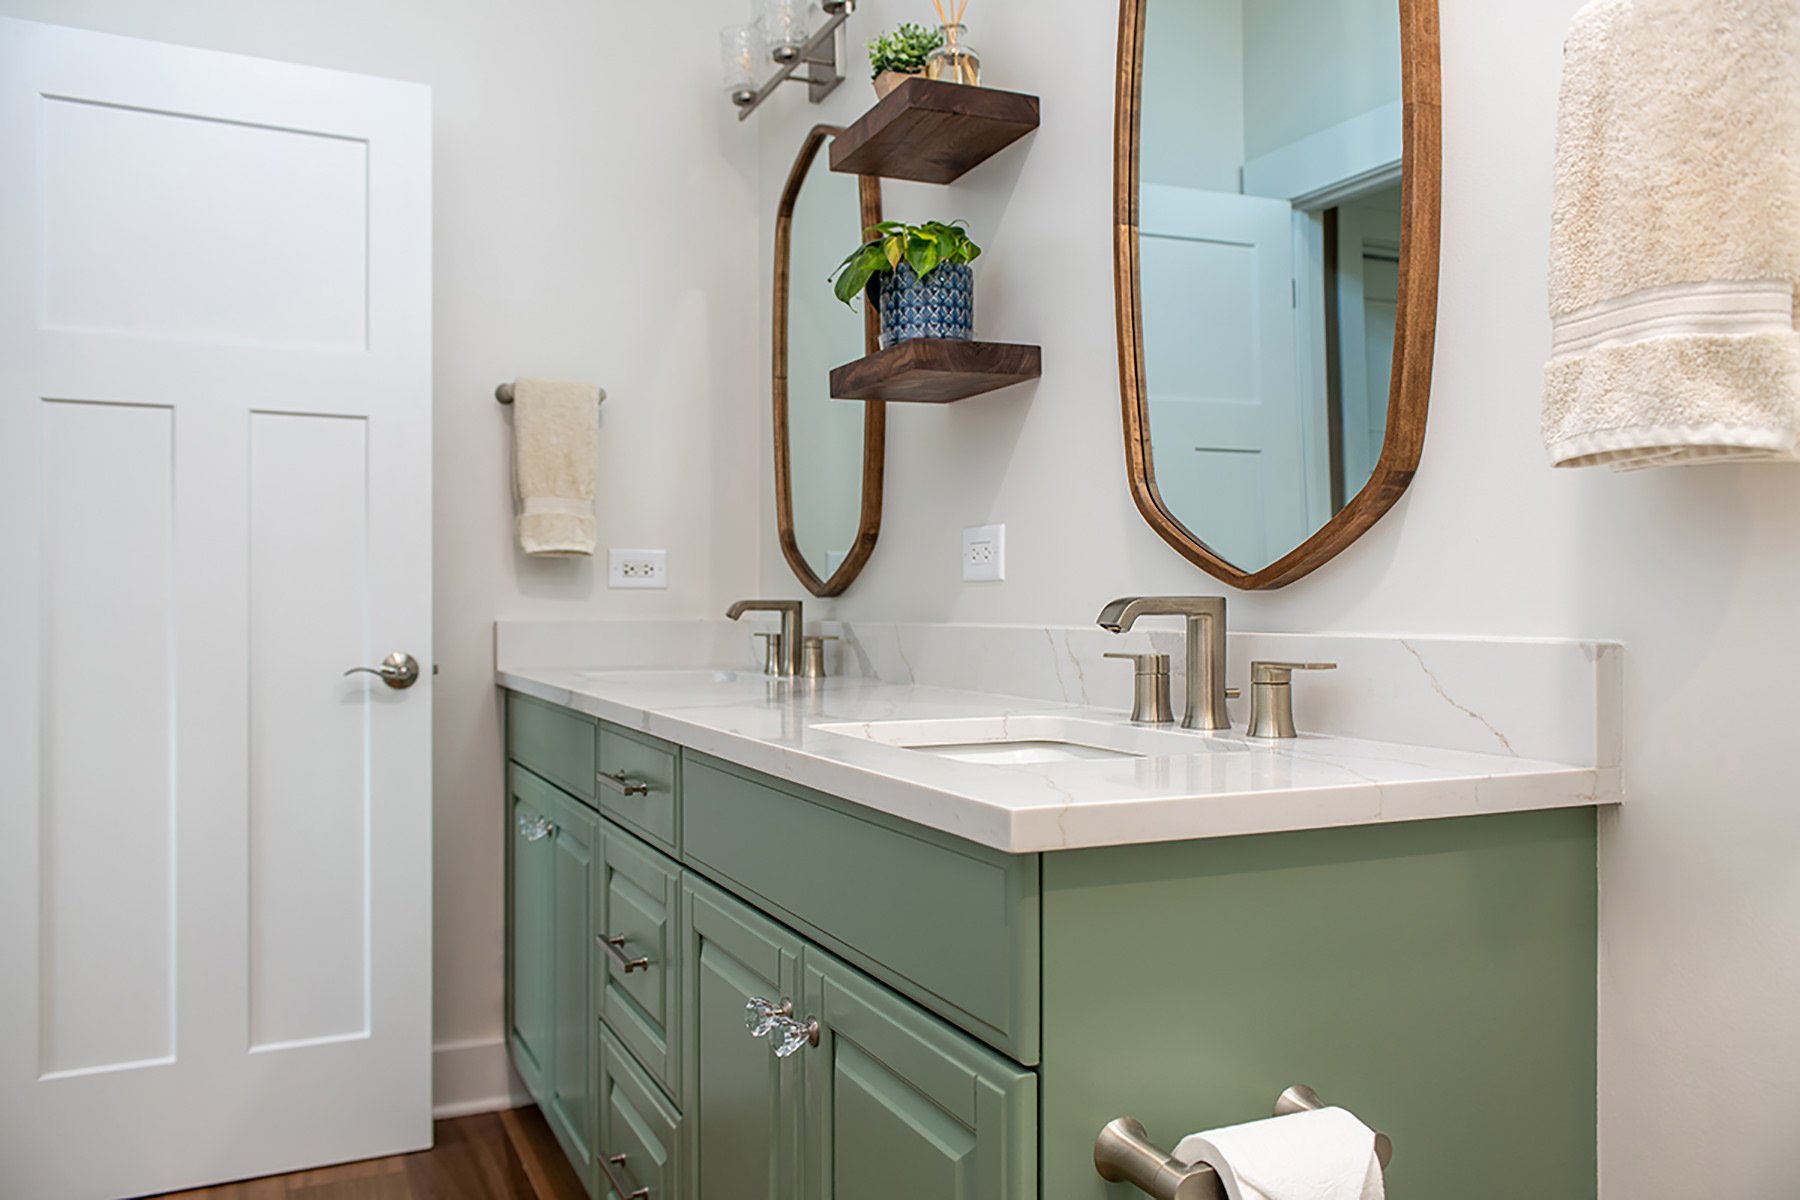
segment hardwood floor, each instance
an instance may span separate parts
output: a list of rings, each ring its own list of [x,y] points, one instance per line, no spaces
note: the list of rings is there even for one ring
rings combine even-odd
[[[537,1108],[529,1107],[437,1122],[434,1148],[420,1153],[342,1165],[171,1194],[154,1200],[586,1200],[585,1190]]]

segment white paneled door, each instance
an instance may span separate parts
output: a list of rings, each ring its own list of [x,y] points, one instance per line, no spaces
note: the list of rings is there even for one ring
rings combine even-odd
[[[47,1200],[135,1195],[418,1148],[430,1143],[430,101],[425,87],[0,19],[0,957],[0,1196]],[[410,689],[346,669],[376,665],[394,651],[415,657],[421,676]]]

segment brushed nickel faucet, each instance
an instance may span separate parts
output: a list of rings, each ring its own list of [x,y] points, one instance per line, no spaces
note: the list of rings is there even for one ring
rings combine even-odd
[[[1205,730],[1229,730],[1230,724],[1226,708],[1225,666],[1226,652],[1226,600],[1222,596],[1194,597],[1128,597],[1113,601],[1100,612],[1096,623],[1113,633],[1125,633],[1142,617],[1171,615],[1185,617],[1186,704],[1181,724],[1183,728]]]
[[[768,660],[773,667],[768,673],[791,678],[798,674],[803,626],[802,602],[791,600],[743,600],[732,604],[726,613],[727,618],[736,621],[748,612],[772,612],[780,615],[780,633],[770,636]]]

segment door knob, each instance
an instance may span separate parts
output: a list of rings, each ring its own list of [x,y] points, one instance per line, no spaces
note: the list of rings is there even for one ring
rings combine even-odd
[[[396,690],[406,690],[416,683],[420,674],[419,663],[409,654],[398,651],[391,653],[378,667],[357,667],[344,672],[345,676],[366,673],[377,675],[389,687]]]

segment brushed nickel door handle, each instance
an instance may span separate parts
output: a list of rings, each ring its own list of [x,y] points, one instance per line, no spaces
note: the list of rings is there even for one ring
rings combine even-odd
[[[614,1169],[624,1170],[628,1157],[622,1154],[608,1157],[600,1157],[599,1161],[602,1170],[612,1191],[623,1200],[648,1200],[652,1192],[647,1186],[633,1190],[626,1186]]]
[[[651,789],[647,782],[631,779],[622,771],[613,774],[597,773],[597,781],[625,796],[648,795]]]
[[[624,935],[612,935],[602,934],[597,936],[597,941],[617,965],[627,974],[640,970],[647,971],[651,964],[647,957],[630,957],[625,950],[627,940]]]
[[[359,673],[368,673],[378,676],[389,687],[396,690],[404,690],[414,686],[420,675],[419,663],[409,654],[395,650],[378,667],[355,667],[344,672],[345,677]]]

